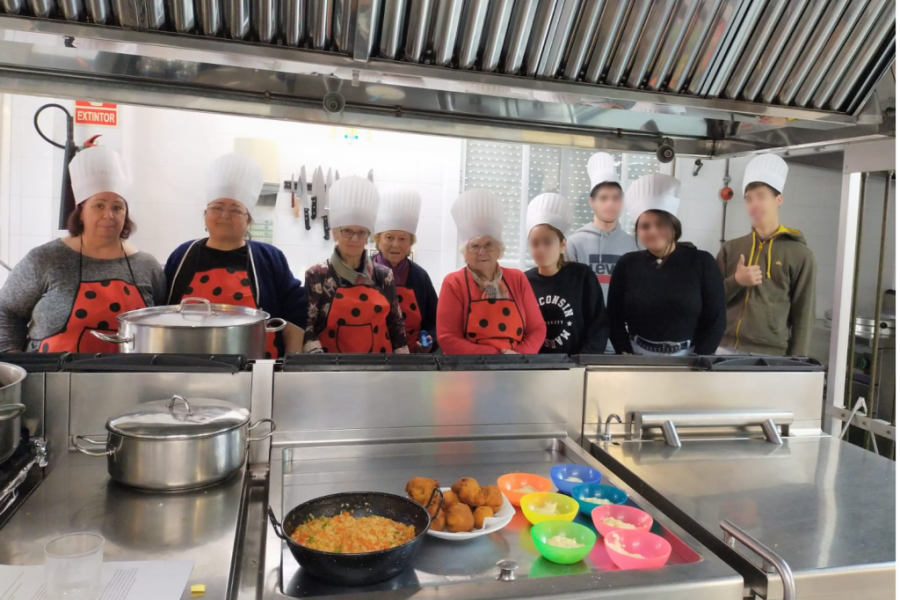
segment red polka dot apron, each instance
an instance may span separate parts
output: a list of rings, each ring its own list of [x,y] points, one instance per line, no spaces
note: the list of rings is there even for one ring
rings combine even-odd
[[[108,334],[115,334],[118,330],[117,316],[124,312],[145,308],[146,304],[137,286],[120,279],[113,279],[87,282],[82,280],[83,252],[79,259],[79,286],[67,321],[61,332],[40,341],[39,352],[119,353],[119,345],[98,339],[89,332],[93,330]],[[124,258],[133,282],[137,281],[123,247]]]
[[[471,342],[490,346],[500,350],[514,350],[523,339],[524,329],[524,321],[510,291],[510,299],[486,299],[472,300],[467,270],[464,272],[469,304],[467,312],[465,329],[466,339]]]
[[[258,305],[254,296],[248,271],[235,268],[216,268],[195,272],[191,281],[182,298],[177,299],[178,303],[188,297],[203,298],[213,303],[236,305],[262,310]],[[266,337],[266,358],[278,358],[274,332],[267,332]],[[255,277],[255,269],[252,256],[252,249],[248,248],[249,261]],[[193,243],[182,259],[182,265],[193,247]]]
[[[387,317],[391,304],[378,288],[360,285],[338,288],[330,306],[326,327],[318,336],[323,348],[330,353],[360,354],[365,353],[392,353],[392,344],[387,325]]]
[[[414,352],[418,342],[423,318],[419,307],[414,289],[407,287],[397,286],[398,300],[402,316],[404,321],[410,352]]]

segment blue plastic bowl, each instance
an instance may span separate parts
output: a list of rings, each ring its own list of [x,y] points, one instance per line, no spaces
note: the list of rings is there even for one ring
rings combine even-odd
[[[571,494],[572,498],[578,502],[582,514],[589,517],[593,509],[601,505],[585,501],[584,498],[592,498],[609,500],[612,504],[623,505],[627,502],[627,494],[621,490],[612,486],[599,484],[581,484],[574,487]]]
[[[552,467],[550,471],[550,479],[560,492],[567,495],[571,495],[573,489],[576,485],[587,484],[591,483],[596,484],[600,483],[602,476],[600,472],[590,467],[574,464],[560,464]],[[581,482],[577,482],[565,481],[569,477],[579,478]]]

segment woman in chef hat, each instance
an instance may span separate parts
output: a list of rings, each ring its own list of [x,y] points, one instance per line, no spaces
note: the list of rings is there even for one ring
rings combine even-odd
[[[248,209],[257,202],[264,183],[262,170],[252,157],[240,154],[226,154],[216,159],[208,169],[204,217],[208,237],[183,243],[169,257],[165,269],[169,287],[167,304],[177,304],[186,298],[202,298],[214,303],[258,308],[289,323],[279,334],[267,333],[266,358],[275,358],[286,353],[302,351],[303,337],[307,311],[305,291],[293,274],[283,253],[272,245],[248,240],[247,230],[252,220]]]
[[[509,268],[500,268],[499,262],[504,252],[502,237],[502,207],[499,199],[486,190],[475,189],[464,192],[457,198],[451,210],[462,244],[460,250],[467,265],[445,277],[438,302],[437,317],[437,337],[444,354],[537,354],[545,339],[546,328],[542,314],[526,277],[521,271]]]
[[[676,215],[679,205],[680,182],[672,176],[654,173],[643,176],[632,184],[626,193],[626,209],[635,223],[636,239],[646,250],[628,253],[618,261],[610,283],[608,305],[612,342],[617,352],[650,355],[681,356],[691,354],[714,354],[725,330],[725,303],[723,278],[713,257],[690,244],[679,242],[682,232],[681,224]]]
[[[409,259],[411,248],[416,242],[416,234],[422,199],[414,189],[406,187],[392,187],[381,193],[374,238],[378,253],[374,259],[375,263],[391,269],[397,290],[399,303],[406,330],[409,348],[418,352],[433,352],[436,346],[434,342],[436,321],[437,295],[427,271]],[[420,338],[421,333],[425,333],[425,345]]]
[[[534,198],[528,205],[526,219],[529,249],[536,266],[525,273],[537,299],[547,330],[540,353],[571,354],[601,354],[605,352],[608,336],[608,327],[605,319],[603,293],[597,277],[589,265],[565,261],[566,234],[571,227],[575,212],[566,198],[556,193],[544,193]]]
[[[350,353],[409,353],[408,343],[392,269],[375,263],[366,253],[366,244],[375,227],[379,204],[379,194],[373,183],[364,178],[354,176],[338,179],[329,191],[329,222],[336,245],[331,257],[306,271],[306,286],[309,297],[309,309],[303,350],[309,352]]]
[[[165,300],[165,278],[158,262],[153,256],[138,250],[126,240],[136,228],[129,216],[128,198],[132,189],[129,169],[118,153],[108,147],[99,146],[82,149],[69,164],[69,172],[76,205],[68,220],[69,236],[46,243],[32,250],[17,264],[0,292],[0,351],[118,353],[118,345],[101,340],[91,333],[114,334],[118,329],[117,316],[121,313],[154,305]]]

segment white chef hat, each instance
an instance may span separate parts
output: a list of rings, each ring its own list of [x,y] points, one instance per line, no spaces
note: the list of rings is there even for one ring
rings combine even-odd
[[[328,199],[329,207],[328,212],[329,224],[332,229],[349,226],[355,226],[364,227],[371,232],[375,232],[376,222],[380,200],[380,196],[374,184],[366,179],[358,176],[349,176],[338,179],[328,191]]]
[[[98,193],[111,192],[127,200],[131,190],[131,174],[128,166],[117,151],[104,146],[88,147],[79,151],[69,164],[69,172],[75,200],[78,205]]]
[[[481,189],[471,189],[460,194],[451,208],[451,214],[456,224],[458,231],[458,236],[461,241],[467,241],[473,238],[484,236],[489,236],[502,243],[502,227],[503,221],[501,200],[488,191]]]
[[[659,173],[652,173],[643,176],[634,182],[627,190],[625,196],[626,208],[631,219],[636,222],[641,214],[648,210],[661,210],[677,216],[680,201],[679,196],[681,184],[679,180],[674,177]]]
[[[374,230],[374,233],[395,230],[406,231],[414,236],[416,232],[421,208],[421,198],[417,191],[409,187],[403,186],[394,186],[380,192],[380,204]]]
[[[614,158],[611,154],[603,152],[599,152],[592,155],[588,161],[587,166],[587,170],[592,188],[601,183],[608,182],[620,183],[616,173],[615,162]]]
[[[772,154],[762,154],[755,157],[748,163],[744,173],[743,186],[743,192],[746,193],[748,186],[753,183],[758,182],[764,183],[772,187],[779,193],[783,192],[789,170],[786,162],[779,156]]]
[[[254,159],[244,154],[230,153],[221,156],[214,161],[207,171],[207,191],[204,206],[220,198],[227,198],[240,202],[249,208],[255,205],[259,198],[264,182],[264,177],[262,169]]]
[[[530,232],[535,227],[543,224],[550,225],[566,235],[571,226],[574,219],[574,210],[568,200],[562,195],[555,193],[543,193],[531,200],[527,208],[526,221],[526,232]]]

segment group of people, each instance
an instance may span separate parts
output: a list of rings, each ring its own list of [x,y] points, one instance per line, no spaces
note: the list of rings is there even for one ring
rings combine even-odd
[[[335,244],[331,257],[307,269],[305,287],[292,273],[284,254],[273,246],[248,239],[252,208],[263,187],[263,171],[250,157],[234,153],[219,157],[209,169],[204,214],[207,237],[181,244],[162,266],[127,240],[137,227],[128,214],[132,182],[127,165],[115,151],[101,146],[80,150],[69,167],[76,206],[68,221],[69,235],[34,249],[19,262],[0,291],[0,352],[117,352],[117,347],[90,334],[92,330],[114,334],[119,314],[147,306],[178,303],[191,298],[258,308],[289,323],[280,334],[269,334],[265,353],[272,359],[290,352],[368,353],[525,354],[547,353],[592,354],[608,352],[659,355],[730,353],[803,354],[807,348],[813,317],[815,262],[800,233],[780,225],[778,215],[788,168],[781,158],[765,155],[752,160],[745,173],[744,200],[754,225],[750,235],[725,243],[717,259],[681,239],[682,227],[678,217],[680,183],[673,177],[656,173],[643,176],[623,192],[610,154],[598,153],[588,163],[594,221],[567,237],[575,216],[572,204],[560,194],[543,193],[528,203],[526,221],[529,250],[536,266],[526,272],[499,265],[504,253],[502,203],[486,189],[462,192],[452,207],[465,266],[445,277],[438,296],[427,272],[411,259],[422,201],[416,191],[401,186],[380,191],[366,178],[342,177],[329,189],[329,220]],[[624,208],[636,224],[634,240],[618,225]],[[376,252],[367,249],[373,238]]]

